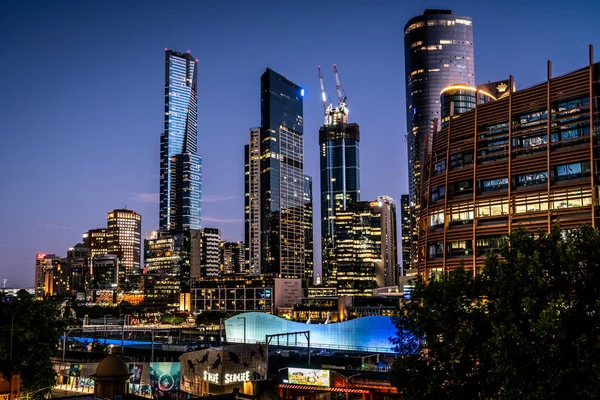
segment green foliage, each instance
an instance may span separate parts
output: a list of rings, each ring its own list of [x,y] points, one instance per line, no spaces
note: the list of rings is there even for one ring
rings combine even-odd
[[[28,392],[54,385],[56,381],[51,358],[58,355],[58,342],[68,321],[60,319],[59,305],[49,301],[35,301],[26,291],[20,291],[16,297],[1,296],[0,301],[0,359],[10,360],[11,346],[11,326],[12,328],[12,370],[20,374],[22,382],[22,390]],[[37,396],[42,396],[46,391],[41,391]]]
[[[501,257],[488,255],[483,272],[475,277],[461,268],[448,276],[426,282],[418,280],[410,301],[404,301],[402,315],[396,319],[399,335],[392,341],[401,354],[393,365],[389,378],[406,399],[541,399],[600,398],[600,343],[598,339],[600,327],[600,233],[589,226],[583,226],[563,237],[558,226],[549,234],[540,232],[537,236],[522,230],[513,233],[501,251]],[[406,340],[411,335],[418,337],[419,341]]]
[[[165,313],[160,315],[160,320],[162,324],[169,324],[176,325],[184,323],[187,319],[183,316],[174,314],[169,314]]]

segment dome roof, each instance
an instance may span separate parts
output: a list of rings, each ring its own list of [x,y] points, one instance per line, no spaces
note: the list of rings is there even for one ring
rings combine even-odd
[[[95,374],[96,377],[123,377],[129,375],[129,370],[127,364],[123,360],[118,357],[114,355],[107,355],[98,365]]]

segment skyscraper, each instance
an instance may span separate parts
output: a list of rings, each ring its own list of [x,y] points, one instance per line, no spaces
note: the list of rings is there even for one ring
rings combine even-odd
[[[401,197],[401,249],[402,275],[405,275],[410,268],[411,264],[410,262],[411,258],[411,237],[410,222],[411,210],[409,198],[409,194],[402,194]]]
[[[141,250],[141,216],[134,211],[125,209],[116,209],[107,214],[107,229],[106,238],[107,250],[106,254],[113,254],[118,256],[120,266],[124,269],[125,277],[140,274]]]
[[[313,250],[314,242],[313,237],[314,233],[313,224],[313,200],[312,177],[305,175],[304,180],[304,189],[303,193],[304,207],[304,229],[305,251],[305,272],[304,270],[305,278],[309,284],[313,284],[314,266],[314,259]]]
[[[410,227],[411,235],[411,250],[410,265],[416,266],[419,206],[420,202],[422,168],[425,139],[433,133],[433,119],[440,119],[440,93],[445,87],[458,83],[474,86],[475,81],[472,22],[471,17],[454,15],[451,10],[427,10],[421,15],[410,19],[406,25],[404,31],[406,94],[409,198],[411,207]]]
[[[261,220],[260,183],[261,179],[260,175],[261,167],[260,138],[261,132],[260,128],[253,128],[249,130],[249,144],[245,146],[245,173],[244,177],[245,209],[245,253],[246,272],[253,274],[260,273],[261,261]]]
[[[282,277],[303,278],[305,266],[304,210],[303,121],[303,89],[268,67],[266,71],[261,77],[261,114],[260,151],[261,263],[261,273],[273,273]]]
[[[202,238],[201,257],[201,271],[200,273],[201,277],[218,276],[220,271],[220,230],[213,228],[203,228],[201,238]]]
[[[354,203],[345,210],[340,210],[334,218],[334,230],[336,243],[333,266],[329,280],[329,284],[337,287],[339,295],[370,296],[375,288],[396,285],[398,281],[397,254],[396,212],[393,200],[386,196],[379,196],[375,202],[362,201]]]
[[[170,50],[165,50],[166,73],[165,78],[165,108],[164,131],[161,135],[160,146],[160,207],[159,224],[160,230],[178,233],[191,229],[200,229],[201,219],[201,158],[197,153],[197,61],[189,54],[180,53]]]
[[[234,242],[229,242],[222,240],[220,243],[220,255],[221,273],[225,275],[242,273],[246,272],[245,255],[245,248],[244,243],[240,241]]]
[[[335,226],[335,215],[360,200],[360,179],[359,146],[360,137],[358,123],[348,123],[348,110],[345,103],[341,102],[337,108],[326,108],[326,123],[319,129],[320,159],[321,211],[321,221],[323,278],[327,281],[333,272],[333,261],[335,246],[334,236]]]

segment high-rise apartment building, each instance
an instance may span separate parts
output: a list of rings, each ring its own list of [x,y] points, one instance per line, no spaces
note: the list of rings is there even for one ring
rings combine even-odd
[[[256,274],[260,273],[261,263],[261,193],[260,187],[261,177],[261,157],[260,146],[261,128],[251,128],[249,131],[249,144],[245,146],[245,173],[244,177],[245,209],[245,255],[246,271],[251,274]]]
[[[425,140],[433,133],[433,119],[440,119],[440,92],[447,86],[459,83],[473,86],[475,82],[472,21],[470,17],[452,14],[451,10],[428,10],[421,15],[410,19],[404,29],[407,129],[408,165],[409,199],[411,207],[410,229],[411,233],[411,251],[410,264],[415,267],[417,258],[418,221],[423,163]]]
[[[313,284],[314,274],[314,249],[313,206],[313,190],[312,177],[305,175],[304,178],[304,189],[303,193],[304,209],[304,233],[305,249],[304,253],[305,257],[305,262],[304,277],[308,284]]]
[[[335,247],[335,217],[338,212],[346,209],[360,200],[360,179],[359,146],[360,136],[358,123],[348,123],[348,109],[343,101],[335,108],[326,108],[326,123],[319,129],[320,159],[321,212],[322,258],[322,267],[323,278],[327,281],[331,275],[335,274],[333,262]]]
[[[122,209],[116,209],[107,214],[107,221],[106,240],[107,250],[106,254],[113,254],[118,256],[120,266],[124,269],[125,277],[140,274],[141,252],[141,215],[132,210]]]
[[[600,63],[594,63],[591,50],[589,66],[562,76],[552,77],[549,63],[547,82],[514,92],[514,82],[498,82],[496,92],[486,91],[492,100],[481,104],[480,89],[470,90],[461,97],[474,99],[475,108],[449,118],[433,136],[429,151],[425,153],[419,236],[419,273],[427,278],[436,274],[446,274],[461,265],[475,272],[483,266],[487,252],[498,252],[505,235],[518,228],[550,230],[557,222],[564,231],[585,224],[599,227],[598,193],[599,189],[597,168],[599,164],[597,137],[600,130]]]
[[[211,228],[203,228],[201,231],[201,268],[200,277],[218,276],[220,271],[220,246],[221,238],[219,229]]]
[[[180,53],[170,50],[165,51],[165,106],[164,131],[161,135],[160,144],[160,207],[159,226],[161,231],[169,231],[176,234],[192,229],[200,229],[201,219],[201,158],[197,153],[197,61],[189,53]]]
[[[244,243],[240,241],[234,242],[228,242],[224,240],[220,242],[220,270],[221,274],[226,275],[245,273],[246,272],[245,253],[245,248]]]
[[[84,234],[84,243],[78,243],[67,251],[67,262],[70,270],[69,277],[69,285],[71,290],[75,292],[84,292],[87,288],[90,278],[90,268],[89,263],[90,259],[89,254],[89,245],[87,239],[88,234]]]
[[[396,212],[393,200],[386,196],[379,196],[376,201],[362,201],[354,203],[345,210],[340,210],[334,218],[335,224],[334,228],[336,245],[334,253],[332,273],[329,280],[329,284],[337,287],[338,295],[365,296],[371,296],[374,288],[398,285]]]
[[[304,186],[303,143],[303,89],[276,72],[268,68],[261,78],[261,119],[260,142],[260,203],[261,213],[260,217],[261,231],[261,273],[274,273],[285,278],[304,278],[305,258],[304,202],[303,198]]]

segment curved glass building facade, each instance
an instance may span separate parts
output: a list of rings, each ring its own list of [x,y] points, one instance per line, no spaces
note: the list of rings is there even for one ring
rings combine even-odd
[[[397,335],[397,330],[391,317],[376,316],[359,318],[343,322],[328,324],[308,324],[291,321],[268,314],[255,312],[242,314],[225,320],[226,337],[229,343],[247,343],[264,343],[267,335],[296,332],[310,331],[310,348],[349,350],[389,353],[393,353],[392,345],[389,339]],[[279,339],[279,345],[302,346],[307,346],[306,338],[301,334],[296,337],[290,336],[288,341],[284,336]]]
[[[440,96],[441,110],[441,126],[445,127],[450,119],[451,116],[456,116],[475,108],[477,104],[485,103],[489,101],[496,100],[496,98],[490,94],[478,88],[472,87],[467,85],[455,84],[443,89]]]
[[[408,175],[410,204],[412,208],[411,219],[412,244],[416,242],[417,234],[417,221],[421,183],[421,177],[425,140],[433,131],[433,119],[440,119],[440,94],[443,89],[453,84],[462,83],[473,87],[475,82],[472,17],[452,14],[452,10],[425,10],[423,14],[409,20],[404,29],[407,125]],[[411,265],[414,266],[416,259],[416,248],[411,247]]]

